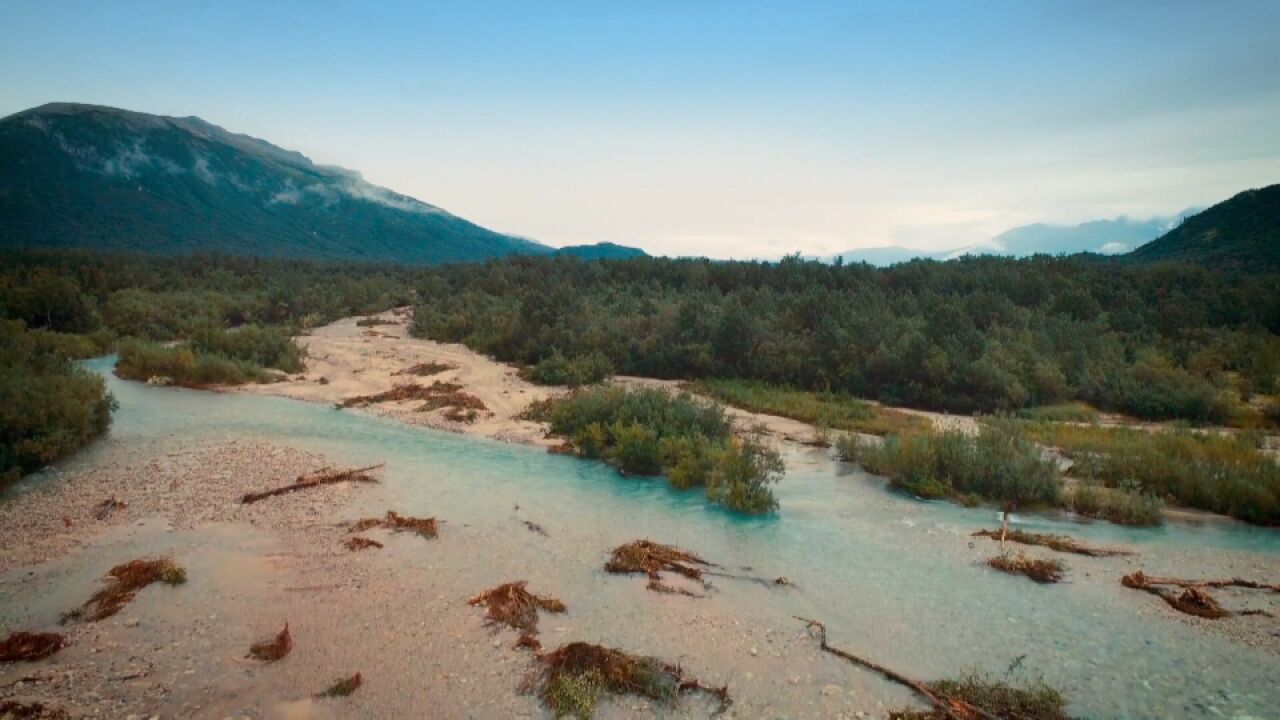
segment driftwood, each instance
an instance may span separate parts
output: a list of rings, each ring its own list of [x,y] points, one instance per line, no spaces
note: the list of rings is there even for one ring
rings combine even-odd
[[[318,486],[347,482],[357,482],[374,483],[378,481],[367,473],[384,467],[385,463],[381,463],[366,467],[344,470],[324,470],[298,477],[294,483],[265,491],[244,494],[241,499],[241,504],[250,504],[264,499]]]
[[[127,508],[127,503],[120,500],[113,495],[113,496],[97,504],[94,509],[93,514],[96,520],[105,520],[117,510]]]
[[[1259,610],[1231,611],[1221,607],[1218,603],[1205,589],[1210,588],[1239,587],[1280,592],[1280,585],[1272,585],[1238,578],[1226,579],[1214,579],[1197,581],[1166,577],[1148,576],[1139,570],[1122,578],[1121,583],[1126,587],[1147,592],[1160,598],[1173,608],[1184,613],[1203,618],[1214,619],[1238,615],[1271,615],[1268,611]],[[1171,587],[1182,588],[1181,593],[1171,589]]]
[[[815,632],[822,650],[852,663],[874,671],[889,680],[911,689],[928,701],[934,708],[952,720],[1000,720],[997,717],[965,701],[936,692],[926,684],[908,677],[879,664],[830,645],[827,640],[826,627],[820,621],[796,616],[797,620],[805,623],[811,634]]]
[[[1041,546],[1060,552],[1096,557],[1130,556],[1137,554],[1128,550],[1109,548],[1099,548],[1083,544],[1073,538],[1064,535],[1033,533],[1015,529],[1011,530],[980,530],[971,534],[972,537],[986,537],[1003,542],[1005,540],[1020,544]]]
[[[66,638],[62,634],[47,632],[34,632],[16,631],[0,642],[0,662],[34,661],[47,657],[62,649],[66,644]]]

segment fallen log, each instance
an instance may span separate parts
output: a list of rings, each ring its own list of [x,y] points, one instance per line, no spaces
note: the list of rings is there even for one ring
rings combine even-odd
[[[1262,589],[1280,593],[1280,584],[1269,584],[1240,578],[1197,580],[1188,580],[1169,577],[1153,576],[1148,576],[1138,570],[1124,579],[1139,582],[1144,585],[1169,585],[1187,588],[1201,588],[1208,587],[1213,588],[1240,587],[1250,589]],[[1126,586],[1134,587],[1125,582]]]
[[[795,616],[797,620],[803,621],[812,635],[816,629],[816,636],[823,651],[841,658],[853,664],[861,666],[877,673],[889,680],[909,688],[921,696],[939,712],[952,720],[972,720],[977,717],[986,720],[1000,720],[995,716],[973,705],[957,698],[947,696],[936,692],[923,682],[915,680],[886,667],[833,646],[828,643],[825,625],[816,620]]]
[[[250,504],[268,498],[319,486],[347,482],[377,483],[377,479],[367,473],[384,467],[386,463],[380,463],[375,465],[354,469],[327,471],[323,470],[307,475],[299,476],[294,483],[280,487],[260,492],[247,493],[241,497],[241,504]]]

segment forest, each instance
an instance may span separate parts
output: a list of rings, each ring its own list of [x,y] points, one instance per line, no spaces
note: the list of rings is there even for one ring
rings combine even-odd
[[[1091,257],[965,258],[949,262],[917,261],[887,268],[820,264],[790,257],[776,263],[649,258],[586,262],[570,257],[516,257],[484,263],[425,267],[201,255],[174,257],[80,251],[7,251],[0,266],[0,317],[8,321],[5,362],[3,467],[26,472],[62,453],[51,449],[19,460],[14,448],[43,444],[33,438],[58,435],[49,447],[74,449],[105,427],[105,415],[56,419],[67,398],[95,390],[75,384],[36,385],[51,373],[77,373],[69,361],[120,348],[147,375],[147,362],[189,373],[189,383],[266,380],[260,369],[298,372],[304,359],[287,336],[344,317],[415,305],[414,335],[455,342],[527,368],[531,379],[576,385],[613,373],[708,381],[723,394],[746,394],[770,387],[961,413],[1020,412],[1031,415],[1087,405],[1146,419],[1272,428],[1280,421],[1275,396],[1280,368],[1280,277],[1170,263],[1122,265]],[[184,339],[192,357],[179,357],[153,344]],[[33,413],[69,431],[18,426]]]

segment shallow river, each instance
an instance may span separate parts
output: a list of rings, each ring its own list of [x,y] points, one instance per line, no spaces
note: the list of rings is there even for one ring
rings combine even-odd
[[[1069,694],[1073,713],[1090,717],[1280,717],[1280,655],[1252,648],[1172,616],[1154,597],[1119,587],[1118,577],[1140,567],[1149,573],[1188,576],[1213,574],[1215,558],[1229,557],[1273,582],[1280,573],[1280,532],[1230,522],[1172,523],[1157,529],[1134,529],[1035,516],[1017,518],[1022,528],[1066,533],[1096,544],[1118,544],[1139,551],[1138,558],[1102,559],[1064,556],[1070,568],[1066,584],[1043,586],[988,570],[980,560],[997,552],[995,544],[968,534],[998,522],[995,511],[916,501],[885,490],[884,483],[813,449],[787,452],[788,474],[776,489],[782,512],[768,519],[746,519],[708,507],[699,494],[670,491],[663,482],[622,478],[605,465],[547,454],[544,450],[400,425],[390,421],[287,399],[146,387],[109,376],[110,358],[89,364],[105,376],[120,405],[110,432],[117,441],[164,442],[197,436],[252,436],[323,453],[344,463],[387,462],[386,482],[400,493],[407,513],[439,515],[489,538],[494,548],[511,536],[511,513],[518,504],[520,516],[559,529],[538,573],[565,586],[587,585],[598,575],[603,543],[645,537],[689,548],[711,560],[771,577],[783,574],[797,586],[791,591],[746,590],[732,580],[717,581],[721,602],[742,602],[742,617],[793,631],[794,615],[824,619],[833,642],[919,678],[946,677],[971,666],[998,673],[1020,655],[1024,672],[1040,674]],[[580,597],[575,612],[607,614],[622,639],[647,610],[604,591]],[[868,679],[893,700],[904,696],[890,687]],[[76,462],[93,463],[92,449]]]

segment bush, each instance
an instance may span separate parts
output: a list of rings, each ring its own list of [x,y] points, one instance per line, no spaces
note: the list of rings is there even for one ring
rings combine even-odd
[[[779,455],[756,439],[737,441],[722,407],[658,389],[626,390],[609,386],[578,389],[546,406],[533,407],[527,416],[546,419],[555,433],[569,438],[580,456],[605,460],[625,472],[644,475],[666,475],[673,487],[683,489],[703,486],[710,502],[732,510],[750,513],[774,512],[778,505],[769,486],[780,478],[784,468]]]
[[[231,359],[217,355],[199,354],[184,346],[166,346],[147,341],[131,339],[121,343],[115,372],[120,378],[143,381],[159,378],[178,385],[197,387],[212,385],[231,385],[270,382],[276,378],[259,366],[249,361]]]
[[[50,340],[59,334],[27,331],[21,322],[0,321],[0,482],[13,480],[75,451],[106,431],[116,403],[100,377],[75,365],[61,352],[66,350],[65,336]]]
[[[526,379],[542,385],[565,386],[573,388],[602,382],[613,375],[613,365],[606,356],[596,351],[572,358],[565,357],[558,349],[522,374]]]
[[[216,326],[207,326],[191,333],[190,345],[197,353],[219,356],[230,360],[243,361],[260,367],[277,369],[289,373],[297,373],[303,370],[304,351],[285,330],[275,327],[265,327],[258,325],[245,325],[229,331]]]
[[[736,511],[756,514],[777,511],[778,504],[769,485],[779,481],[785,469],[782,459],[776,451],[766,446],[757,438],[738,439],[732,437],[717,454],[706,487],[707,498],[713,502]]]

